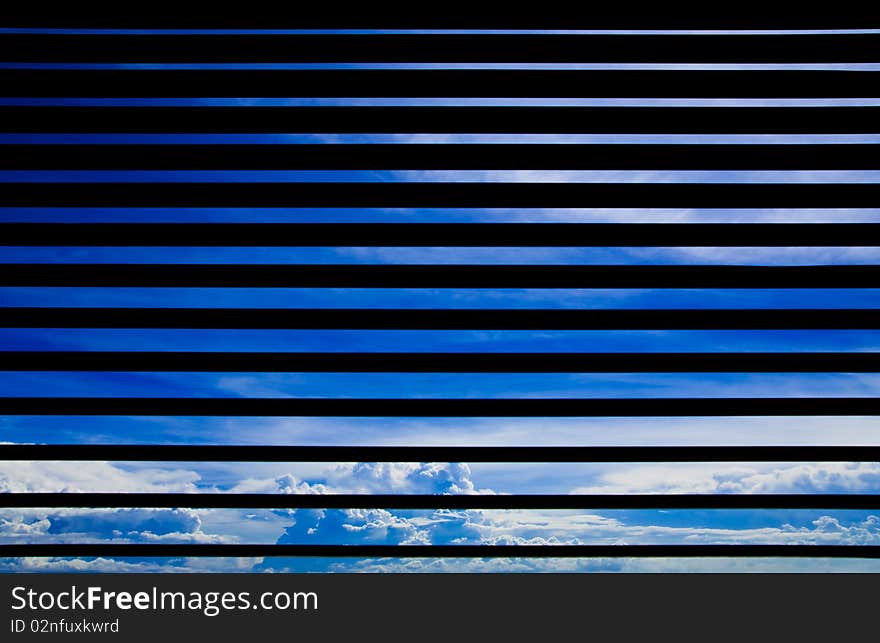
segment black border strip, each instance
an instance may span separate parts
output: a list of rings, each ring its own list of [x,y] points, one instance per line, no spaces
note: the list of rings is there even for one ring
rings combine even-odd
[[[405,398],[223,398],[90,397],[0,397],[0,415],[192,416],[283,417],[696,417],[779,416],[880,416],[880,398],[867,397],[711,398],[562,398],[549,399]]]
[[[843,462],[880,461],[880,446],[680,446],[585,447],[575,446],[547,447],[393,446],[287,446],[219,445],[184,445],[2,444],[0,448],[0,461],[134,461],[157,462],[503,462],[589,462],[593,463],[626,462],[811,462],[834,461]]]
[[[505,265],[315,264],[22,264],[0,264],[0,286],[154,287],[381,288],[711,288],[877,288],[880,283],[880,265],[767,266],[711,265]]]
[[[0,127],[5,132],[43,133],[369,133],[517,133],[720,134],[793,134],[880,133],[880,106],[772,107],[508,106],[233,106],[148,107],[144,106],[35,106],[0,106]]]
[[[0,369],[5,371],[174,372],[312,372],[364,373],[369,372],[400,373],[773,373],[880,373],[880,352],[695,352],[681,353],[649,352],[544,353],[484,352],[326,352],[90,351],[15,351],[0,351]]]
[[[646,247],[707,247],[880,246],[880,223],[685,223],[402,223],[48,223],[0,222],[0,246],[148,246],[311,247],[315,246],[400,247],[615,247],[639,246]]]
[[[880,329],[880,309],[550,309],[375,309],[347,308],[331,309],[158,308],[46,307],[0,307],[0,328],[131,328],[154,329],[256,329],[465,330],[485,329],[500,330],[768,330],[791,329]]]
[[[208,508],[275,509],[400,509],[404,510],[463,509],[485,510],[502,509],[554,509],[558,510],[603,509],[637,510],[658,509],[812,509],[880,510],[880,494],[760,494],[600,495],[549,495],[545,494],[491,495],[315,494],[192,493],[47,493],[0,493],[0,507],[31,508],[65,507],[90,508]]]
[[[9,415],[224,416],[251,417],[664,417],[809,416],[880,416],[880,399],[871,397],[767,398],[588,398],[525,399],[361,398],[165,398],[143,397],[1,397],[0,414]]]
[[[880,71],[782,70],[658,70],[353,70],[349,69],[315,70],[178,70],[127,69],[99,70],[3,69],[0,73],[0,95],[10,97],[266,97],[441,97],[485,97],[718,98],[870,98],[880,96]]]
[[[421,8],[410,10],[399,8],[384,12],[375,7],[354,6],[343,13],[336,5],[324,8],[308,7],[275,7],[267,8],[234,6],[234,10],[226,12],[220,7],[208,14],[202,11],[150,11],[106,10],[91,12],[61,6],[55,11],[10,11],[5,22],[11,27],[53,28],[172,29],[234,28],[239,29],[501,29],[663,30],[814,29],[866,29],[878,26],[876,16],[868,11],[866,18],[855,12],[828,13],[803,11],[780,18],[766,12],[719,13],[716,9],[689,8],[682,12],[670,11],[669,7],[646,7],[634,13],[629,5],[618,11],[599,7],[581,16],[549,6],[538,15],[531,6],[521,13],[513,5],[505,11],[470,11],[426,12]]]
[[[520,62],[543,63],[564,62],[743,63],[876,62],[878,34],[739,34],[733,35],[557,34],[262,34],[133,35],[129,34],[0,34],[0,60],[15,62],[115,63],[136,62],[203,63],[240,62],[378,62],[382,63],[405,62]]]
[[[202,183],[166,182],[53,182],[4,183],[0,196],[0,207],[212,207],[221,208],[244,207],[255,208],[268,207],[471,208],[767,208],[880,208],[880,183],[629,183],[421,182],[324,182],[262,183],[217,181]]]
[[[294,145],[278,144],[41,144],[0,144],[0,170],[309,170],[673,170],[735,170],[748,171],[787,170],[871,170],[880,168],[879,145],[870,143],[727,144],[528,143],[524,144],[358,143]]]
[[[464,558],[695,558],[701,557],[770,558],[880,558],[880,546],[862,545],[412,545],[312,545],[272,544],[82,544],[61,543],[57,544],[0,544],[0,557],[275,557]]]

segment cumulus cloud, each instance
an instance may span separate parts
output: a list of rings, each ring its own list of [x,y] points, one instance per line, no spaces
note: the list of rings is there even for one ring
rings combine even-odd
[[[286,473],[270,478],[247,478],[236,484],[232,491],[236,493],[278,493],[287,495],[292,494],[316,494],[331,493],[330,488],[320,483],[313,483],[301,480],[291,473]]]
[[[826,512],[765,512],[758,523],[731,522],[722,512],[663,512],[487,511],[287,510],[261,513],[232,510],[146,509],[64,509],[4,511],[0,517],[0,542],[276,542],[284,544],[380,544],[414,546],[433,544],[687,544],[880,544],[880,517],[862,512],[837,515]],[[872,492],[880,488],[880,463],[708,464],[615,465],[590,470],[590,484],[573,489],[576,493],[671,493]],[[228,491],[286,494],[381,493],[456,494],[494,493],[498,490],[477,485],[471,467],[464,463],[337,463],[318,468],[269,468],[271,476],[238,477]],[[27,464],[18,468],[2,468],[2,489],[87,491],[107,489],[107,478],[126,490],[221,490],[203,480],[199,472],[183,469],[125,469],[106,462],[64,469]],[[388,571],[494,570],[501,571],[627,571],[621,561],[563,561],[554,565],[531,561],[475,561],[471,563],[390,561]],[[373,571],[387,563],[380,561],[314,561],[299,561],[295,568],[301,571]],[[54,568],[75,571],[112,569],[111,561],[55,561]],[[257,571],[277,571],[288,568],[290,561],[237,561],[239,572],[249,565]],[[0,561],[0,568],[37,569],[37,562]],[[151,570],[139,561],[120,561],[120,569]],[[206,569],[196,560],[172,565]],[[649,563],[637,562],[632,569],[646,569]]]
[[[293,494],[350,493],[471,494],[487,494],[494,493],[491,489],[477,488],[473,481],[471,467],[464,463],[400,462],[361,462],[357,463],[339,463],[315,475],[312,480],[304,480],[293,473],[288,472],[265,478],[247,478],[238,483],[232,490],[236,492],[256,492]]]
[[[385,510],[375,509],[353,509],[351,510],[309,510],[297,511],[294,524],[287,528],[277,543],[282,544],[335,543],[340,544],[385,544],[390,545],[431,544],[427,530],[419,528],[413,521]]]
[[[300,543],[330,542],[344,544],[362,543],[404,545],[413,544],[430,544],[442,528],[449,526],[449,520],[437,519],[425,521],[380,509],[358,509],[354,510],[300,510],[293,512],[294,520],[277,542],[282,543]],[[322,485],[322,489],[331,493],[354,493],[465,494],[490,493],[490,490],[476,488],[471,478],[471,470],[466,463],[341,463],[326,474],[329,485]],[[275,479],[279,489],[294,489],[300,492],[312,492],[312,487],[288,475]],[[459,523],[457,533],[461,535]]]
[[[432,517],[408,520],[430,537],[430,543],[505,544],[634,544],[638,543],[721,544],[827,544],[880,545],[880,517],[870,514],[863,519],[848,522],[836,517],[821,515],[803,525],[783,524],[777,527],[743,528],[697,527],[670,527],[589,515],[572,516],[568,511],[555,515],[550,512],[461,512],[456,515],[442,515],[439,511]],[[702,559],[698,560],[611,558],[577,559],[522,559],[518,558],[460,559],[405,558],[406,552],[402,549],[401,558],[315,561],[265,560],[259,570],[394,573],[529,572],[808,572],[880,572],[880,562],[842,559]],[[450,532],[470,536],[445,540],[435,526],[444,521],[458,527]],[[346,512],[337,512],[331,528],[322,534],[333,538],[341,532],[339,522]],[[367,524],[361,517],[353,517],[352,523]],[[546,536],[548,527],[554,529],[558,535]],[[311,537],[316,537],[321,527],[319,523]]]
[[[132,509],[123,508],[101,509],[58,508],[46,509],[4,510],[0,516],[0,542],[182,542],[231,542],[237,540],[234,535],[204,533],[200,512],[189,509],[156,508]],[[113,491],[158,493],[171,492],[192,492],[199,489],[200,474],[192,470],[162,467],[140,467],[126,468],[110,462],[38,462],[3,462],[0,466],[0,493],[43,492],[61,492],[72,493]]]
[[[473,483],[471,469],[467,463],[452,463],[387,462],[383,463],[354,463],[338,465],[327,477],[336,487],[347,487],[358,493],[408,493],[431,494],[462,494],[493,493],[487,489],[477,489]]]
[[[571,512],[436,512],[419,516],[397,516],[381,511],[326,511],[297,514],[297,523],[289,528],[278,543],[310,543],[416,545],[435,544],[526,545],[600,544],[607,545],[646,544],[711,544],[880,545],[880,516],[869,515],[860,520],[845,521],[837,517],[821,515],[803,525],[782,524],[774,527],[736,528],[713,526],[667,526]],[[376,560],[265,560],[257,569],[278,571],[395,572],[430,572],[653,571],[842,571],[871,569],[860,561],[770,561],[711,560],[694,562],[669,559],[473,559],[406,559],[406,549],[401,548],[400,558]],[[872,565],[876,572],[880,565]]]

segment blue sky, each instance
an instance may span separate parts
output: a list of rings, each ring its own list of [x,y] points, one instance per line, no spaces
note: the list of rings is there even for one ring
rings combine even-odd
[[[700,543],[880,544],[880,516],[864,511],[357,511],[0,509],[0,542],[360,543],[416,545],[435,544],[575,543],[591,544]],[[0,463],[0,491],[172,491],[293,493],[880,493],[880,463],[498,464],[476,463]],[[0,417],[0,442],[226,444],[573,445],[880,444],[877,418],[442,418],[109,418]],[[880,374],[502,374],[0,373],[0,395],[436,397],[876,396],[880,390]],[[871,331],[255,331],[3,329],[0,350],[579,351],[878,351],[880,333]],[[99,306],[617,308],[741,308],[879,307],[880,290],[521,290],[0,288],[0,306]],[[3,247],[1,262],[313,263],[746,264],[754,265],[877,264],[880,248],[137,248]],[[880,221],[880,210],[719,210],[535,209],[526,210],[232,209],[154,209],[0,208],[0,221],[388,221],[779,222]],[[479,560],[103,559],[0,559],[0,571],[878,571],[880,560]],[[0,172],[0,181],[375,181],[878,182],[879,172],[385,172]],[[0,135],[0,142],[93,143],[155,142],[314,144],[433,142],[439,144],[528,142],[737,143],[878,142],[878,136],[667,136],[305,135],[281,132],[270,135]],[[197,104],[560,104],[717,105],[880,104],[880,99],[810,100],[540,99],[270,99],[231,97]],[[193,100],[5,98],[0,104],[194,104]],[[877,69],[877,65],[846,65],[847,69]]]

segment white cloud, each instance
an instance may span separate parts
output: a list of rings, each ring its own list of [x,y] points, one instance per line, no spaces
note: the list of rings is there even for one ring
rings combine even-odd
[[[370,494],[375,493],[456,494],[494,493],[489,489],[479,489],[474,485],[470,466],[465,463],[397,462],[355,462],[349,463],[337,463],[312,475],[321,481],[305,481],[289,470],[269,478],[246,478],[239,483],[231,490],[235,492],[255,492],[293,494],[338,493]]]
[[[768,493],[874,493],[880,490],[880,462],[830,462],[826,463],[760,464],[724,463],[648,464],[620,465],[599,475],[593,484],[572,489],[572,493]]]
[[[236,535],[208,533],[204,531],[200,512],[189,509],[91,509],[58,508],[50,510],[40,509],[4,510],[0,522],[0,542],[55,543],[114,542],[124,543],[151,542],[201,543],[227,543],[238,541]]]
[[[252,572],[255,566],[261,562],[261,558],[191,558],[169,561],[162,559],[134,562],[124,559],[115,559],[99,558],[88,560],[77,559],[20,557],[0,559],[0,572],[33,573],[184,573],[217,572],[227,573],[242,572]]]
[[[196,490],[199,474],[190,470],[161,467],[136,468],[126,469],[108,462],[99,462],[7,461],[0,463],[0,493],[47,492],[94,492],[107,491],[130,492],[190,492]]]
[[[371,559],[333,564],[327,571],[343,573],[606,573],[611,572],[620,573],[880,573],[880,561],[847,559],[785,559],[779,558],[757,559],[736,558],[694,559],[646,558],[564,559],[558,558],[524,559],[497,558],[489,559]]]
[[[250,542],[374,543],[407,545],[448,544],[694,544],[880,544],[880,517],[869,515],[857,517],[814,512],[811,518],[768,512],[759,526],[722,522],[723,512],[682,513],[682,521],[671,521],[662,514],[605,512],[545,511],[455,511],[315,510],[245,512],[232,510],[140,509],[63,509],[6,511],[0,517],[0,540],[7,542],[164,542],[195,543]],[[868,493],[880,489],[880,463],[696,464],[608,465],[586,469],[592,484],[573,489],[582,493],[745,493],[845,491]],[[506,472],[512,486],[477,486],[471,467],[463,463],[334,463],[304,475],[293,465],[273,465],[268,476],[239,477],[251,468],[225,468],[222,475],[236,480],[229,490],[285,494],[346,493],[442,493],[467,494],[518,490],[525,481],[515,465]],[[191,490],[201,487],[216,493],[218,486],[205,483],[202,472],[183,469],[123,469],[107,462],[57,468],[23,465],[2,469],[7,490],[13,485],[24,490],[107,490],[108,480],[126,490]],[[547,563],[516,561],[504,564],[495,561],[464,565],[509,571],[541,571]],[[602,569],[628,571],[620,562],[559,562],[556,571]],[[403,562],[408,571],[462,569],[461,563]],[[531,476],[553,475],[553,480],[569,480],[554,467],[528,471]],[[58,569],[101,569],[104,564],[60,562]],[[637,561],[631,569],[645,569],[654,562]],[[6,563],[30,569],[36,564],[19,561]],[[349,568],[356,571],[368,563],[352,562]],[[258,568],[279,569],[271,562]],[[718,567],[714,561],[702,570]],[[192,569],[200,563],[184,563]]]

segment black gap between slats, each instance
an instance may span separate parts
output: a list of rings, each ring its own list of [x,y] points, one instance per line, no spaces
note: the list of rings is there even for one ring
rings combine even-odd
[[[656,134],[863,134],[880,132],[880,106],[735,107],[545,106],[289,106],[198,106],[176,107],[140,106],[69,106],[0,106],[0,130],[10,133],[407,133],[484,133],[533,134],[537,133]]]
[[[594,170],[880,170],[880,158],[875,144],[790,144],[776,145],[754,144],[497,144],[350,144],[294,145],[203,144],[73,145],[0,144],[0,170],[370,170],[389,169],[530,170],[553,169]]]
[[[764,266],[722,265],[512,265],[302,264],[43,264],[0,264],[0,286],[184,287],[295,288],[317,287],[348,288],[576,288],[758,288],[877,288],[880,283],[880,265]]]
[[[529,509],[584,510],[611,509],[634,510],[659,509],[809,509],[880,510],[880,495],[832,494],[699,494],[657,495],[634,494],[584,495],[579,494],[555,495],[541,494],[495,495],[335,494],[223,493],[92,493],[70,492],[60,493],[42,492],[5,494],[0,495],[0,507],[35,508],[68,507],[91,508],[150,508],[173,507],[198,508],[309,509],[396,509],[419,510],[432,509],[479,510]]]
[[[54,182],[48,190],[45,183],[5,183],[0,194],[0,207],[173,207],[256,208],[267,207],[450,208],[748,208],[752,209],[785,208],[880,208],[880,185],[871,183],[623,183],[457,182],[347,182],[241,183],[217,182]]]
[[[880,456],[880,446],[630,446],[626,447],[582,446],[549,447],[543,446],[486,447],[438,446],[322,446],[184,445],[114,445],[56,444],[28,445],[0,445],[0,461],[105,461],[188,462],[476,462],[513,463],[533,462],[556,463],[588,462],[597,463],[646,462],[845,462],[876,461]]]
[[[166,329],[327,329],[390,330],[761,330],[880,329],[880,309],[824,309],[820,308],[782,309],[435,309],[302,308],[290,309],[266,308],[167,308],[47,307],[4,307],[0,316],[0,328],[123,328]]]
[[[132,34],[108,34],[92,35],[57,34],[0,34],[0,60],[12,62],[121,63],[142,62],[193,63],[338,62],[387,63],[426,62],[441,63],[504,62],[537,63],[591,62],[626,63],[808,63],[812,62],[875,63],[880,34],[731,35],[561,34]]]
[[[641,98],[874,98],[880,95],[880,71],[774,70],[659,70],[312,70],[147,70],[100,70],[2,69],[0,73],[0,95],[14,97],[141,97],[150,96],[173,97],[394,97],[399,98],[450,97]]]
[[[185,372],[334,372],[359,373],[379,372],[410,373],[710,373],[735,372],[758,373],[873,373],[880,372],[880,352],[744,352],[717,352],[682,353],[646,352],[629,353],[611,352],[579,353],[448,352],[440,353],[410,352],[291,352],[75,351],[37,351],[15,350],[0,352],[0,369],[12,371]]]
[[[880,547],[868,545],[414,545],[410,546],[388,545],[197,544],[65,544],[0,544],[0,557],[158,557],[354,557],[387,558],[613,558],[708,558],[723,557],[744,558],[880,558]]]
[[[165,70],[2,69],[0,95],[7,97],[172,97],[835,98],[876,98],[878,72],[814,70]],[[1,34],[0,59],[5,62],[527,62],[874,63],[879,34],[725,35],[113,35]],[[323,133],[876,134],[878,107],[1,107],[0,130],[9,133]],[[587,144],[156,145],[1,145],[0,170],[402,170],[606,169],[633,170],[877,170],[872,144]],[[398,183],[55,183],[4,183],[0,207],[142,207],[801,208],[880,208],[880,187],[874,184]],[[749,266],[0,264],[0,286],[491,288],[873,288],[880,284],[880,266]],[[877,246],[876,224],[2,224],[0,244],[7,246],[582,246]],[[270,310],[29,307],[2,309],[2,328],[595,329],[877,329],[880,312],[872,309],[744,310]],[[0,351],[0,368],[10,371],[601,372],[878,372],[877,353],[277,353]],[[0,397],[2,415],[337,417],[599,417],[878,416],[880,400],[870,397],[464,399],[43,397]],[[367,446],[82,444],[3,444],[0,460],[208,462],[466,461],[481,462],[855,462],[880,460],[880,446]],[[3,507],[387,508],[400,509],[878,509],[880,494],[670,495],[509,495],[487,496],[21,493],[0,496]],[[658,557],[793,557],[878,558],[879,547],[831,545],[624,545],[506,546],[67,544],[0,544],[0,556]],[[691,19],[674,27],[768,26],[770,21]],[[799,18],[775,26],[851,27],[851,20]],[[630,18],[592,20],[590,28],[662,26]],[[505,18],[506,26],[572,26],[571,19],[531,17],[529,23]],[[235,26],[277,26],[283,18],[236,17]],[[328,24],[301,16],[297,26]],[[401,16],[384,27],[416,24]],[[197,26],[225,24],[216,14]],[[131,21],[104,16],[107,25]],[[162,23],[142,16],[139,26]]]
[[[880,246],[880,223],[684,223],[414,223],[42,223],[0,223],[0,246],[222,246],[239,247],[326,246],[529,247],[557,246],[572,247],[624,247],[628,246],[673,247],[701,246],[705,247]]]

